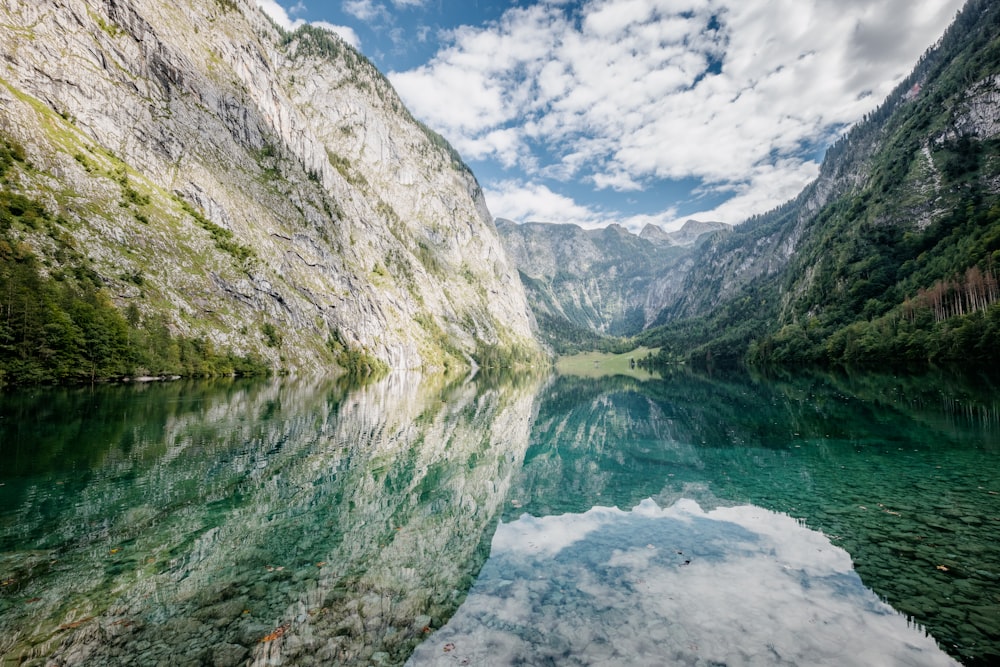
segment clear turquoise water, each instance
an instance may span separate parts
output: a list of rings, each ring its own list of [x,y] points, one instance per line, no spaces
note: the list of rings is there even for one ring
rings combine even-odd
[[[0,652],[5,664],[403,664],[887,664],[994,664],[1000,657],[1000,404],[992,384],[937,376],[914,379],[820,376],[775,379],[679,375],[659,381],[552,379],[488,385],[397,375],[364,388],[302,381],[180,383],[24,392],[0,396]]]

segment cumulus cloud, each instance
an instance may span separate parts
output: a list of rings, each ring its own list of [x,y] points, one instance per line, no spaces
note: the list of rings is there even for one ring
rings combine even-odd
[[[579,4],[540,0],[532,5],[511,7],[497,21],[481,27],[461,27],[446,34],[444,45],[430,62],[410,71],[389,73],[392,81],[414,114],[442,132],[467,158],[496,161],[532,177],[588,183],[596,189],[624,191],[657,187],[657,181],[695,179],[707,187],[732,190],[733,198],[704,215],[734,223],[793,197],[818,171],[814,152],[879,104],[943,30],[963,0],[890,0],[884,3],[832,0],[784,0],[749,2],[733,0],[587,0]],[[621,222],[613,213],[582,206],[546,186],[512,186],[513,180],[492,185],[490,206],[498,216],[517,218],[523,210],[543,211],[559,196],[567,211],[552,210],[551,220],[582,219]],[[668,211],[649,212],[659,219]]]
[[[288,10],[281,6],[274,0],[256,0],[259,7],[278,25],[287,31],[292,31],[307,23],[302,19],[293,19],[288,15],[302,13],[305,9],[303,2],[299,2]],[[355,48],[360,48],[361,42],[356,32],[349,26],[336,25],[325,21],[314,21],[311,25],[324,29],[336,35]]]
[[[527,221],[560,222],[576,224],[586,227],[599,226],[603,220],[600,213],[575,203],[571,198],[552,191],[547,186],[537,183],[525,183],[513,180],[508,180],[484,186],[484,194],[489,208],[494,215],[522,222]]]
[[[386,6],[373,0],[346,0],[342,6],[344,11],[349,14],[362,21],[370,22],[378,18],[386,16],[387,12]]]
[[[386,4],[375,0],[344,0],[342,8],[345,12],[364,22],[374,22],[379,21],[392,22],[392,17]],[[417,9],[426,6],[428,0],[391,0],[391,4],[394,9]]]
[[[257,5],[278,25],[287,30],[292,30],[303,23],[300,21],[293,21],[286,10],[274,0],[257,0]]]

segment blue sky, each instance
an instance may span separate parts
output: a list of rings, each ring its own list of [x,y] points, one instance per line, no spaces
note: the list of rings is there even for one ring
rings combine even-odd
[[[520,221],[573,222],[589,228],[618,222],[637,232],[648,222],[673,230],[689,218],[737,223],[791,199],[817,175],[824,148],[881,101],[941,35],[962,5],[960,0],[444,0],[256,0],[278,23],[290,28],[305,20],[329,28],[359,49],[385,72],[413,114],[445,136],[460,152],[481,181],[492,214]]]

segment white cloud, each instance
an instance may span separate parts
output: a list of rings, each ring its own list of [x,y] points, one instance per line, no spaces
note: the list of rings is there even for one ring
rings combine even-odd
[[[344,11],[349,14],[362,21],[369,22],[377,18],[387,16],[387,11],[386,6],[372,0],[345,0],[342,6]]]
[[[496,216],[520,222],[555,222],[573,224],[586,228],[597,228],[612,223],[619,224],[638,234],[647,224],[656,224],[669,231],[680,227],[684,221],[678,221],[676,209],[670,208],[651,214],[621,215],[579,204],[569,197],[553,191],[543,184],[523,182],[511,179],[494,183],[486,183],[483,187],[488,209]],[[704,217],[700,219],[708,220],[713,218]]]
[[[585,227],[599,226],[604,221],[599,213],[577,204],[570,198],[552,191],[544,185],[535,183],[524,183],[511,180],[484,185],[484,193],[488,207],[494,215],[520,222],[538,221],[543,222],[560,222],[576,224]]]
[[[301,1],[287,11],[274,0],[256,0],[258,6],[278,25],[285,30],[292,31],[307,23],[302,19],[291,19],[289,14],[298,14],[305,11],[305,5]],[[313,21],[311,25],[324,29],[337,35],[347,43],[357,49],[361,46],[360,38],[354,30],[348,26],[337,25],[324,21]]]
[[[294,22],[289,16],[288,12],[274,0],[256,0],[259,7],[278,25],[286,30],[293,30],[304,22],[300,20]]]
[[[759,167],[742,183],[725,187],[734,194],[731,198],[716,207],[687,214],[681,219],[669,215],[660,225],[669,230],[679,228],[685,219],[693,219],[707,221],[739,222],[754,214],[766,212],[777,207],[798,195],[819,173],[819,165],[814,162],[788,160],[774,166]]]
[[[534,5],[509,8],[498,21],[482,27],[462,27],[445,35],[445,45],[426,66],[389,75],[412,112],[446,135],[467,158],[498,161],[529,176],[570,179],[617,190],[656,186],[656,179],[697,179],[709,186],[733,189],[734,198],[704,214],[733,223],[768,209],[795,195],[818,171],[807,148],[824,144],[837,129],[851,124],[879,104],[943,30],[963,0],[888,0],[884,3],[832,0],[590,0],[577,4],[541,0]],[[599,214],[547,188],[526,186],[514,189],[509,181],[497,187],[490,209],[499,216],[515,218],[535,206],[551,220],[566,220],[544,206],[560,196],[575,221]]]
[[[620,192],[627,191],[638,191],[643,189],[643,186],[624,171],[614,173],[600,173],[594,174],[593,180],[595,187],[599,190],[610,188]]]
[[[346,13],[365,23],[382,25],[394,25],[396,21],[387,3],[376,0],[344,0],[341,5],[342,10]],[[427,5],[427,0],[390,0],[393,10],[420,9]],[[392,42],[397,42],[397,38],[393,38]]]

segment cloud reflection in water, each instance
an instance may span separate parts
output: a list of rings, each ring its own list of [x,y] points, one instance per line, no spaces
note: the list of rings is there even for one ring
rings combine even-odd
[[[790,517],[753,506],[721,507],[705,513],[694,500],[680,500],[664,510],[648,499],[628,512],[598,506],[584,513],[536,518],[526,514],[516,521],[501,525],[494,536],[491,555],[464,604],[446,626],[418,647],[408,664],[579,664],[870,665],[874,664],[951,665],[958,664],[936,646],[934,639],[883,602],[860,581],[846,552]]]

